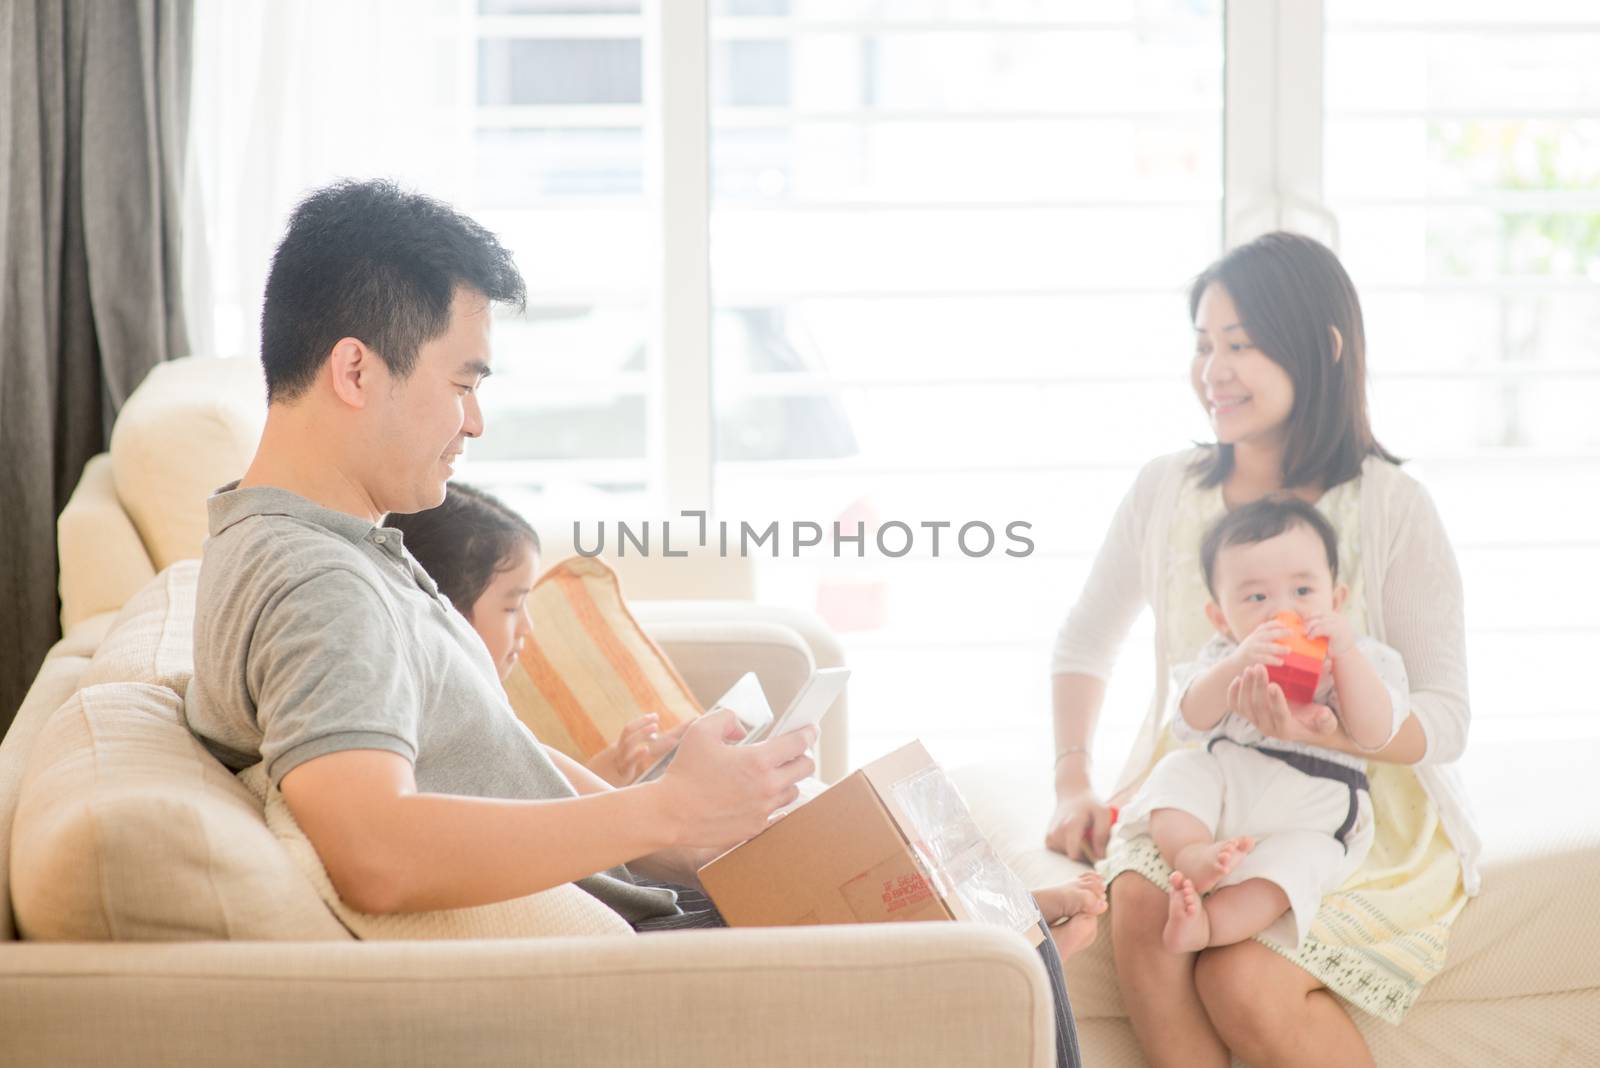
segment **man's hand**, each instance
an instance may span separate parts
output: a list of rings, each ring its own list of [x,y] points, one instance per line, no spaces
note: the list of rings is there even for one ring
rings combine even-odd
[[[1268,680],[1265,666],[1257,665],[1248,668],[1230,684],[1228,691],[1229,708],[1250,722],[1264,735],[1281,740],[1312,744],[1325,744],[1341,731],[1336,715],[1327,706],[1313,703],[1290,708],[1281,688]]]
[[[722,710],[700,717],[687,728],[675,759],[656,785],[666,814],[676,829],[677,845],[717,848],[749,838],[765,829],[773,812],[800,796],[795,784],[813,773],[816,765],[806,752],[817,739],[815,727],[806,727],[754,745],[737,747],[727,744],[743,736],[743,730],[732,710]]]

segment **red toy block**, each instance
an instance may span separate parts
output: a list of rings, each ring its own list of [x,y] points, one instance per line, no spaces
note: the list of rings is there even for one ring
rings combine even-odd
[[[1268,667],[1269,680],[1278,684],[1290,704],[1303,704],[1312,701],[1327,655],[1328,641],[1326,637],[1310,639],[1306,636],[1303,621],[1295,612],[1282,612],[1274,618],[1292,632],[1285,643],[1289,646],[1289,652],[1284,655],[1282,665]]]
[[[1313,699],[1318,683],[1319,675],[1269,666],[1269,680],[1278,684],[1283,691],[1286,699],[1291,705],[1308,703]]]
[[[1313,677],[1320,675],[1322,668],[1322,660],[1305,654],[1290,652],[1283,656],[1282,669],[1287,673],[1308,674]]]

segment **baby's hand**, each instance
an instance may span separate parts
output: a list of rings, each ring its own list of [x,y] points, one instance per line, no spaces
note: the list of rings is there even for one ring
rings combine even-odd
[[[1354,649],[1357,641],[1354,629],[1348,617],[1339,611],[1309,616],[1305,621],[1306,636],[1312,639],[1323,637],[1328,639],[1328,650],[1330,657],[1336,659]]]
[[[1290,636],[1289,629],[1274,620],[1268,620],[1259,626],[1243,640],[1234,654],[1239,672],[1254,665],[1278,666],[1283,663],[1283,656],[1289,652],[1289,646],[1283,642]]]

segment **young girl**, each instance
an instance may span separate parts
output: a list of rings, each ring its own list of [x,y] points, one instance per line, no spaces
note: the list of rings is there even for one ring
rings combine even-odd
[[[440,590],[470,622],[486,646],[502,680],[510,674],[532,630],[525,605],[537,571],[540,546],[536,531],[519,515],[487,492],[459,482],[450,482],[442,505],[424,512],[388,516],[385,524],[401,531],[408,550],[436,582]],[[688,724],[663,733],[659,729],[659,716],[651,711],[626,724],[617,741],[592,757],[586,765],[613,786],[627,785],[671,747]]]

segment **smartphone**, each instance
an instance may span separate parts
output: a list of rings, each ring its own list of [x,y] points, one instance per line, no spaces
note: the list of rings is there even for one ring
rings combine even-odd
[[[761,733],[772,724],[773,715],[770,705],[755,673],[747,672],[738,679],[731,688],[707,710],[707,715],[725,708],[733,711],[746,733],[740,744]],[[675,757],[678,746],[674,747],[637,778],[634,783],[648,782],[660,776]]]

